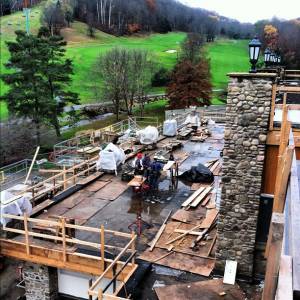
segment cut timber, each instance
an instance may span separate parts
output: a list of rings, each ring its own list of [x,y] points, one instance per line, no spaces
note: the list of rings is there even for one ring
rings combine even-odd
[[[187,230],[179,229],[175,229],[175,231],[173,232],[178,233],[187,233],[187,231],[189,235],[194,235],[198,236],[203,234],[202,232],[194,231],[192,231],[188,232]]]
[[[209,299],[219,300],[223,299],[230,300],[244,300],[245,296],[241,288],[237,285],[229,285],[223,284],[222,279],[213,279],[215,280],[204,281],[174,285],[170,285],[163,287],[159,287],[155,288],[155,291],[159,300],[211,300]],[[225,295],[221,296],[222,293],[225,293]]]
[[[98,172],[98,171],[93,174],[77,182],[78,185],[85,185],[97,179],[105,173],[101,172]]]
[[[278,300],[293,300],[293,283],[292,262],[292,257],[283,255],[281,256],[279,273],[277,290],[275,299]]]
[[[151,243],[149,251],[150,250],[151,252],[154,248],[157,242],[161,236],[166,226],[166,224],[172,212],[172,210],[170,210],[170,211],[163,223],[161,227],[157,233],[154,239]]]
[[[208,258],[209,257],[216,242],[217,238],[217,234],[215,234],[215,235],[212,242],[210,247],[207,253]]]
[[[127,185],[133,187],[140,187],[146,180],[147,179],[142,176],[134,176],[134,178],[130,181],[129,181]]]
[[[194,255],[189,255],[181,253],[175,252],[170,256],[168,256],[157,261],[157,264],[184,271],[190,272],[204,276],[209,276],[214,268],[215,261],[211,259],[202,258]],[[142,253],[138,258],[144,260],[151,262],[167,253],[171,253],[168,250],[156,248],[151,252],[147,250]]]
[[[86,187],[85,190],[89,191],[90,192],[96,192],[103,188],[103,187],[109,183],[110,182],[104,181],[96,181]]]
[[[203,187],[200,188],[200,189],[195,192],[183,203],[182,202],[182,207],[186,207],[190,205],[195,199],[198,196],[206,189]]]
[[[270,231],[271,235],[270,242],[269,252],[267,260],[267,264],[266,268],[264,289],[263,291],[262,300],[273,300],[275,297],[278,275],[282,245],[284,226],[284,218],[283,214],[273,213],[271,222]]]
[[[54,201],[50,199],[48,199],[39,204],[33,207],[31,214],[32,215],[38,214],[39,213],[47,208],[52,204],[54,203]]]
[[[199,194],[199,196],[189,205],[192,207],[197,207],[207,195],[209,193],[212,191],[212,187],[207,187],[209,188],[205,188],[201,194]]]
[[[152,263],[158,262],[160,260],[174,253],[175,252],[171,251],[169,252],[164,254],[160,257],[159,257],[152,261]]]

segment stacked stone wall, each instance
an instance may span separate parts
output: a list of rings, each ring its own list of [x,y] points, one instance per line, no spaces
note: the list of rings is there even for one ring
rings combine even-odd
[[[226,111],[225,141],[223,153],[223,162],[222,191],[219,217],[218,222],[218,239],[216,257],[216,269],[223,272],[226,259],[238,261],[238,274],[251,277],[253,272],[255,241],[260,198],[267,135],[271,105],[272,83],[273,77],[256,77],[250,73],[248,76],[235,77],[231,77],[228,89],[228,95]]]
[[[58,284],[57,269],[49,267],[36,264],[27,263],[24,268],[23,274],[25,283],[25,290],[26,300],[54,300],[58,299]]]

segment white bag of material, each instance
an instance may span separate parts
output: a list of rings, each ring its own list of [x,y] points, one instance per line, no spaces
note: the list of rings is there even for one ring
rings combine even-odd
[[[177,133],[177,121],[175,120],[166,120],[163,125],[163,135],[168,136],[175,136]]]
[[[118,166],[123,163],[124,163],[125,159],[125,154],[123,150],[115,145],[111,143],[107,145],[105,149],[100,151],[99,155],[99,159],[97,162],[97,169],[108,170],[116,171]]]
[[[189,114],[186,119],[184,123],[185,124],[190,124],[192,126],[198,126],[199,128],[200,124],[200,119],[198,115],[191,115]]]
[[[0,208],[1,208],[0,213],[0,222],[4,227],[11,219],[3,217],[3,214],[19,215],[23,216],[25,212],[29,215],[30,215],[32,211],[32,206],[29,197],[25,195],[21,196],[15,200],[13,200],[15,196],[11,193],[5,190],[0,192],[1,205]]]
[[[156,127],[151,126],[147,126],[146,128],[137,132],[137,138],[139,139],[140,143],[146,145],[150,145],[157,142],[159,135],[159,133]]]

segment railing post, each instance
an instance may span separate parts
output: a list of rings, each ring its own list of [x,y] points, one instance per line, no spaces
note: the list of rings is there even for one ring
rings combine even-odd
[[[30,255],[30,248],[29,241],[28,226],[28,216],[26,212],[24,215],[24,223],[25,237],[26,247],[26,251],[27,255]]]
[[[99,289],[98,292],[98,300],[102,300],[103,298],[103,294],[102,289]]]
[[[105,235],[104,226],[102,223],[101,228],[101,235],[100,239],[101,249],[101,268],[104,272],[105,266]]]
[[[136,248],[135,245],[136,241],[135,243],[135,239],[132,243],[131,249],[132,251],[132,253],[134,253]],[[131,236],[131,240],[133,240],[135,238],[135,234],[132,230]],[[132,264],[135,264],[135,256],[133,256],[132,259]]]
[[[66,229],[65,225],[66,221],[65,218],[61,218],[61,224],[62,234],[62,238],[63,254],[63,260],[65,263],[67,259],[66,254]]]
[[[63,183],[64,189],[65,191],[67,187],[66,178],[66,167],[64,164],[63,169]]]

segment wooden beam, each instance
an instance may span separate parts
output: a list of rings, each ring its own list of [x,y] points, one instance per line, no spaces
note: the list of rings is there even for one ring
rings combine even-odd
[[[267,140],[267,145],[275,145],[279,146],[280,144],[280,131],[278,130],[274,130],[269,132],[268,131]],[[293,128],[294,142],[295,147],[299,148],[300,146],[300,132]]]
[[[156,235],[154,239],[153,239],[151,243],[150,248],[150,249],[148,250],[153,251],[154,248],[157,242],[161,236],[166,226],[166,224],[172,212],[172,210],[170,210],[169,214],[168,214],[159,230]]]
[[[100,231],[100,236],[101,250],[100,248],[101,252],[101,259],[102,257],[101,264],[101,268],[104,272],[105,266],[105,248],[104,250],[105,242],[105,237],[104,226],[102,223]]]
[[[38,153],[40,149],[40,146],[38,146],[35,153],[31,164],[25,180],[24,183],[24,185],[26,185],[32,170],[34,164],[37,157]]]
[[[278,282],[275,300],[293,300],[293,282],[292,261],[292,257],[290,256],[282,255],[280,261],[280,267],[279,271]]]
[[[272,91],[271,109],[270,116],[270,123],[269,130],[273,130],[274,122],[275,106],[276,95],[277,85],[275,84],[273,84]]]
[[[277,173],[275,187],[274,199],[273,206],[273,212],[283,213],[285,204],[286,193],[287,189],[289,176],[291,171],[291,167],[293,158],[294,150],[294,146],[292,145],[293,146],[288,146],[285,153],[281,159],[281,163],[278,165],[277,169]]]
[[[291,92],[295,92],[299,93],[298,92],[300,93],[300,87],[283,86],[278,86],[277,89],[278,92],[287,92],[287,93]]]
[[[267,263],[265,277],[265,283],[262,298],[262,300],[273,300],[275,297],[278,275],[280,260],[282,245],[283,236],[284,228],[284,218],[283,214],[277,213],[272,214],[271,226],[270,233],[271,231],[270,247],[269,254],[267,259]]]

